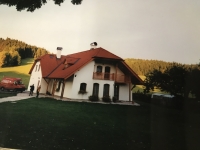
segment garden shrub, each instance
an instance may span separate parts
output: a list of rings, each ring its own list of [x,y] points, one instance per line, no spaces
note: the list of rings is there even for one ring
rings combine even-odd
[[[113,102],[116,102],[117,100],[116,96],[115,98],[114,96],[112,99]]]
[[[99,97],[94,95],[90,95],[92,96],[89,96],[89,100],[92,101],[99,101]]]
[[[103,96],[102,100],[105,102],[111,102],[111,100],[110,96]]]

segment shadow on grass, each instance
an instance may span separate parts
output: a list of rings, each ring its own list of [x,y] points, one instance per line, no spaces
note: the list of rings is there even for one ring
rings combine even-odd
[[[21,61],[21,65],[19,66],[29,65],[34,63],[34,58],[25,58],[27,59],[22,59]]]
[[[183,150],[199,148],[200,144],[196,142],[199,138],[200,132],[198,128],[200,124],[198,120],[200,116],[197,114],[191,114],[183,111],[155,106],[148,104],[143,104],[139,107],[114,105],[107,105],[91,103],[65,102],[47,98],[31,98],[31,99],[19,101],[13,104],[9,102],[0,104],[0,147],[6,147],[22,149],[75,149],[100,150],[104,149],[115,150],[141,150],[151,150],[175,150],[179,149]]]

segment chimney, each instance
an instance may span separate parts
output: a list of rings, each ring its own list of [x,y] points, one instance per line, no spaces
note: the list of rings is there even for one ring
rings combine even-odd
[[[57,47],[57,56],[56,54],[58,60],[59,59],[61,58],[61,53],[62,47]]]
[[[90,44],[91,48],[91,49],[95,49],[97,47],[97,43],[95,42],[94,42]]]

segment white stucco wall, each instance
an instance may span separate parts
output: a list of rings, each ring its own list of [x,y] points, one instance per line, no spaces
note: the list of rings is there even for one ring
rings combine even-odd
[[[89,96],[92,95],[93,89],[93,85],[94,83],[98,83],[99,85],[99,98],[101,99],[103,96],[103,92],[104,84],[108,84],[110,85],[109,94],[111,98],[114,96],[114,81],[108,80],[94,80],[93,77],[93,72],[96,72],[96,67],[97,65],[101,65],[102,67],[102,71],[104,72],[106,66],[109,66],[110,68],[110,73],[115,73],[115,66],[109,65],[95,64],[94,60],[93,62],[91,62],[81,69],[74,74],[74,81],[72,87],[71,94],[71,98],[76,99],[88,99]],[[83,94],[78,94],[79,88],[80,90],[80,84],[82,83],[86,83],[87,85],[86,89],[87,93]]]
[[[41,88],[40,93],[46,94],[47,82],[42,78],[40,82]]]
[[[125,101],[129,101],[129,85],[127,84],[123,84],[125,85],[120,85],[119,88],[119,100]],[[131,93],[131,95],[132,95],[132,94]]]
[[[73,77],[71,77],[65,81],[65,87],[63,95],[63,97],[67,98],[71,98],[71,94],[73,81]],[[63,82],[62,84],[61,82],[60,89],[58,92],[55,91],[54,95],[59,96],[61,96],[63,86]],[[57,85],[58,87],[58,82]],[[51,90],[52,92],[52,87]],[[52,84],[51,86],[53,86]]]
[[[95,62],[91,62],[86,65],[86,66],[82,68],[74,74],[74,80],[72,86],[71,94],[71,98],[76,99],[88,99],[88,98],[91,94],[91,92],[93,88],[91,84],[93,80],[94,63]],[[78,94],[78,92],[80,89],[80,85],[81,83],[85,83],[87,84],[86,89],[86,91],[89,93],[82,94]]]
[[[93,80],[92,87],[92,91],[93,89],[93,83],[98,83],[99,85],[99,95],[100,101],[102,99],[103,95],[104,84],[109,84],[110,86],[108,87],[110,87],[109,91],[109,95],[111,99],[112,99],[112,98],[114,95],[114,81],[108,80]],[[92,92],[91,90],[91,94],[92,96]]]
[[[65,83],[65,88],[64,92],[63,97],[70,98],[71,98],[71,94],[73,81],[68,81],[66,82]]]
[[[30,85],[34,84],[35,87],[34,92],[35,94],[37,87],[38,83],[41,84],[42,83],[43,85],[45,81],[44,80],[43,78],[42,80],[41,67],[38,66],[40,66],[40,62],[38,61],[35,65],[33,69],[30,77],[29,84],[27,88],[28,91],[30,91]],[[41,92],[43,92],[44,87],[45,86],[41,87]]]

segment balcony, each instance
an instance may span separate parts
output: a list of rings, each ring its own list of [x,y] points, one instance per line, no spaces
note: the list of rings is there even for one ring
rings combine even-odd
[[[130,78],[128,76],[121,74],[109,73],[95,72],[93,74],[93,79],[104,80],[110,80],[114,81],[118,83],[127,83],[131,82]]]

